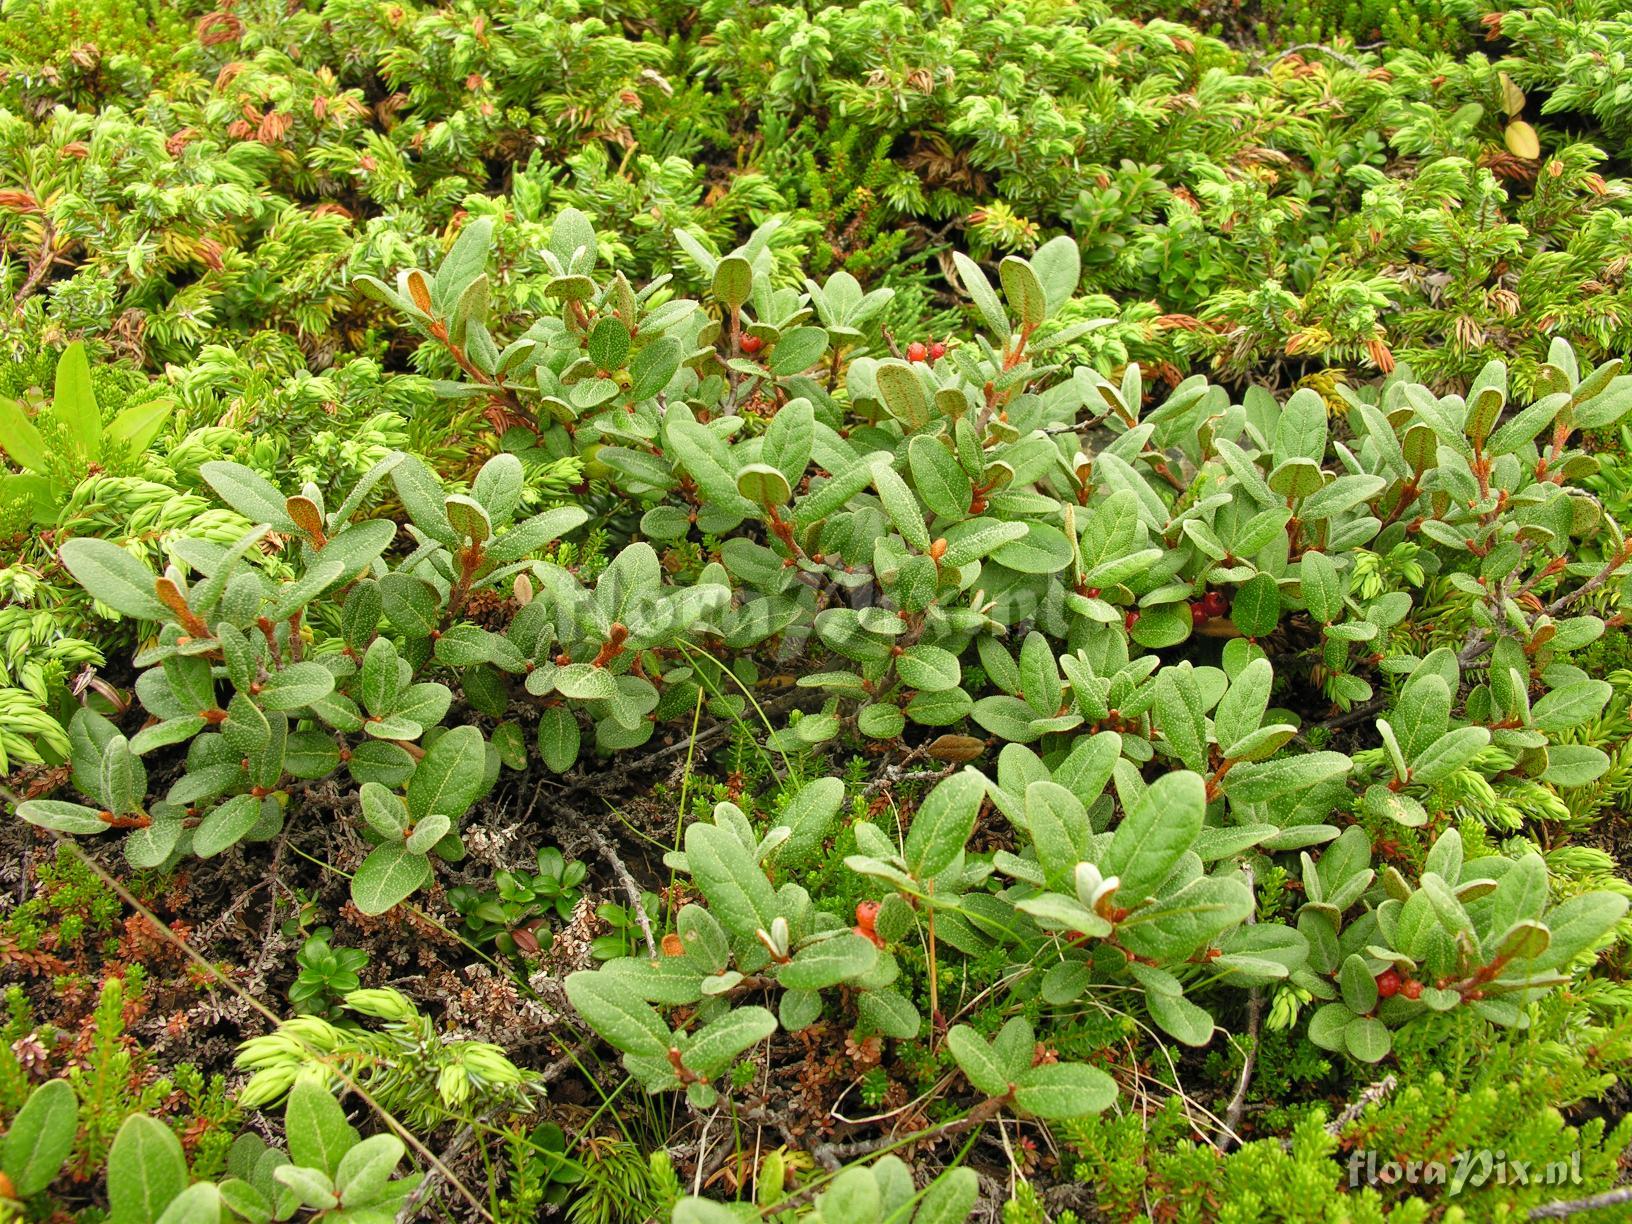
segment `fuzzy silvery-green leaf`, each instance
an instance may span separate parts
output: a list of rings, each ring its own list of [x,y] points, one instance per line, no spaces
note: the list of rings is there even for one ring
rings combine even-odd
[[[159,1217],[158,1224],[218,1224],[221,1218],[222,1198],[219,1188],[212,1182],[200,1182],[190,1186],[170,1202]]]
[[[1344,754],[1322,751],[1268,761],[1238,765],[1224,778],[1222,785],[1225,794],[1235,802],[1246,804],[1268,802],[1297,791],[1302,791],[1336,777],[1347,775],[1353,762]]]
[[[1569,729],[1596,718],[1607,703],[1612,693],[1611,687],[1606,681],[1586,679],[1568,683],[1553,689],[1536,702],[1531,710],[1531,724],[1544,731],[1560,731]]]
[[[565,988],[569,1001],[594,1031],[617,1049],[630,1054],[660,1058],[666,1057],[670,1044],[670,1033],[658,1013],[638,996],[631,986],[604,972],[586,971],[573,973],[566,978]]]
[[[427,855],[450,832],[451,824],[449,817],[441,813],[432,813],[417,822],[404,843],[404,848],[412,854]]]
[[[1125,945],[1140,954],[1163,960],[1186,957],[1224,932],[1244,922],[1253,905],[1252,891],[1237,877],[1204,876],[1190,882],[1180,889],[1139,910],[1133,917],[1117,926],[1119,935]]]
[[[567,506],[548,510],[524,520],[488,544],[484,554],[487,561],[496,565],[508,564],[540,549],[570,532],[588,520],[588,513],[581,506]]]
[[[912,688],[925,692],[942,692],[957,688],[961,678],[961,668],[956,656],[942,647],[921,643],[907,647],[896,659],[895,668],[903,683]]]
[[[925,797],[914,814],[905,842],[904,857],[909,870],[920,881],[930,880],[949,867],[963,850],[973,830],[985,793],[985,779],[975,770],[964,770],[938,783]]]
[[[1279,590],[1275,579],[1267,574],[1259,574],[1248,581],[1235,593],[1230,612],[1231,620],[1242,633],[1249,637],[1263,637],[1273,632],[1279,621],[1281,602]]]
[[[1008,1092],[1010,1080],[1006,1068],[994,1053],[990,1044],[968,1025],[958,1024],[948,1030],[945,1040],[947,1049],[972,1086],[990,1096],[1003,1096]]]
[[[1339,1051],[1344,1049],[1343,1033],[1346,1028],[1355,1018],[1354,1013],[1342,1003],[1329,1003],[1315,1010],[1309,1021],[1308,1035],[1311,1042],[1323,1049]]]
[[[1112,1106],[1118,1097],[1116,1083],[1106,1072],[1082,1063],[1061,1063],[1037,1065],[1019,1075],[1015,1085],[1014,1100],[1016,1108],[1027,1114],[1047,1120],[1060,1120],[1100,1113]]]
[[[917,435],[910,441],[908,451],[909,466],[917,493],[935,515],[955,521],[963,519],[969,512],[973,487],[970,479],[947,448],[940,441],[925,435]]]
[[[1352,1011],[1361,1014],[1369,1013],[1375,1008],[1378,997],[1377,983],[1362,957],[1357,954],[1353,954],[1345,959],[1340,972],[1340,984],[1345,1005]]]
[[[707,991],[708,983],[689,958],[663,956],[654,961],[641,957],[622,957],[606,962],[601,971],[616,976],[631,986],[644,1001],[666,1006],[684,1006],[696,1003]]]
[[[342,1156],[334,1177],[335,1187],[343,1207],[349,1208],[366,1206],[381,1198],[406,1151],[403,1141],[393,1134],[383,1133],[364,1138]]]
[[[324,558],[316,560],[297,580],[277,588],[273,600],[265,607],[264,616],[273,622],[285,620],[299,612],[309,603],[338,582],[346,574],[346,565],[342,560]]]
[[[1108,920],[1083,906],[1076,898],[1057,893],[1044,892],[1015,902],[1015,908],[1029,916],[1045,929],[1078,934],[1098,938],[1109,934],[1112,928]]]
[[[109,1207],[108,1224],[155,1224],[168,1204],[183,1192],[188,1183],[188,1168],[180,1141],[168,1126],[144,1114],[131,1114],[120,1127],[108,1152],[107,1169]]]
[[[815,433],[814,409],[809,399],[797,398],[779,408],[766,429],[761,449],[761,461],[779,471],[790,485],[796,485],[802,480],[811,459]]]
[[[792,492],[788,479],[777,468],[767,464],[750,463],[743,466],[737,473],[736,482],[738,492],[749,501],[764,507],[779,507],[787,504]]]
[[[1130,907],[1151,895],[1195,841],[1201,830],[1206,806],[1205,784],[1197,774],[1183,771],[1161,775],[1121,821],[1099,865],[1102,876],[1119,878],[1118,903]]]
[[[1025,812],[1026,824],[1046,878],[1051,885],[1068,888],[1076,864],[1085,852],[1091,831],[1086,811],[1080,800],[1064,787],[1050,780],[1039,779],[1028,783],[1025,794]]]
[[[432,874],[430,863],[424,854],[411,851],[401,842],[375,847],[358,867],[350,886],[351,898],[361,912],[367,915],[383,914],[431,882]]]
[[[580,751],[581,733],[577,720],[568,709],[554,705],[541,711],[537,734],[538,747],[545,765],[554,773],[564,773],[576,763]]]
[[[1555,745],[1547,748],[1547,768],[1542,776],[1543,780],[1559,787],[1578,787],[1587,785],[1606,774],[1611,766],[1610,758],[1603,750],[1586,745]]]
[[[378,834],[388,840],[400,839],[408,821],[407,809],[401,798],[377,782],[365,781],[359,789],[360,804],[366,823]]]
[[[64,566],[92,597],[124,615],[144,620],[157,621],[167,619],[170,613],[155,595],[155,575],[146,566],[111,541],[88,537],[79,537],[65,541],[59,552]]]
[[[396,649],[387,637],[375,638],[364,655],[360,678],[360,689],[356,690],[365,709],[374,717],[383,717],[393,712],[402,687]]]
[[[1606,891],[1590,891],[1567,899],[1545,913],[1545,923],[1550,935],[1550,942],[1546,952],[1536,960],[1534,968],[1538,970],[1563,966],[1602,940],[1627,912],[1628,903],[1625,897]]]
[[[508,521],[519,503],[525,487],[525,470],[520,460],[514,455],[501,452],[482,465],[472,486],[471,495],[481,505],[491,521],[498,523]]]
[[[1214,1028],[1213,1017],[1203,1008],[1179,994],[1173,994],[1155,990],[1147,990],[1145,996],[1146,1007],[1152,1018],[1161,1029],[1183,1044],[1198,1048],[1207,1045],[1211,1039]]]
[[[972,300],[985,325],[1001,340],[1007,340],[1010,334],[1010,324],[1002,304],[987,278],[976,263],[963,253],[954,251],[952,257],[959,281]]]
[[[1047,297],[1042,284],[1029,262],[1016,256],[1007,256],[999,264],[999,274],[1005,297],[1026,330],[1036,329],[1046,320],[1048,313]]]
[[[291,1163],[277,1167],[272,1174],[274,1181],[291,1195],[295,1203],[315,1211],[326,1212],[338,1205],[338,1197],[334,1190],[332,1178],[321,1170]]]
[[[34,1089],[14,1118],[0,1146],[0,1166],[10,1179],[14,1198],[27,1199],[44,1190],[55,1180],[72,1150],[78,1130],[78,1103],[72,1088],[66,1080],[54,1079]]]
[[[129,813],[139,811],[147,789],[147,771],[137,756],[133,754],[124,735],[115,735],[104,745],[101,766],[101,793],[111,810],[117,814]]]
[[[1476,757],[1489,742],[1490,734],[1485,728],[1468,726],[1455,729],[1438,738],[1411,761],[1410,774],[1412,782],[1429,785],[1448,777]]]
[[[1208,745],[1205,716],[1201,694],[1194,671],[1188,664],[1178,664],[1162,669],[1157,680],[1156,709],[1160,727],[1171,751],[1188,769],[1200,772],[1206,768]]]
[[[774,1033],[778,1027],[776,1017],[767,1009],[757,1006],[738,1006],[703,1027],[685,1041],[681,1053],[682,1062],[690,1070],[711,1079],[725,1072],[742,1053]]]
[[[716,825],[697,822],[686,829],[685,851],[695,883],[727,930],[739,939],[751,938],[756,930],[769,930],[778,913],[775,891],[749,851],[734,834]]]
[[[800,788],[782,811],[777,821],[790,829],[790,835],[776,851],[776,861],[781,865],[796,866],[809,863],[819,851],[824,841],[834,830],[844,795],[844,785],[841,779],[828,776],[814,779]]]
[[[483,544],[492,535],[492,523],[486,509],[474,499],[463,495],[450,495],[444,499],[444,509],[450,523],[456,533],[476,544]]]
[[[780,336],[770,354],[769,365],[772,373],[780,377],[787,377],[805,371],[821,360],[828,347],[828,334],[823,328],[812,326],[803,326],[789,330]]]
[[[416,820],[437,812],[457,820],[485,790],[485,742],[479,729],[468,725],[450,729],[439,737],[418,763],[406,791],[406,801],[411,814]]]
[[[940,560],[942,566],[956,569],[987,556],[1007,545],[1013,544],[1028,536],[1028,527],[1025,523],[972,519],[949,530],[946,535],[949,545]]]
[[[873,484],[892,523],[909,545],[921,552],[928,552],[931,543],[921,510],[916,499],[904,481],[888,464],[880,462],[872,467]]]
[[[725,306],[735,309],[746,303],[752,290],[753,270],[751,262],[740,255],[733,254],[720,259],[713,272],[712,295]]]
[[[689,1196],[675,1204],[672,1217],[672,1224],[743,1224],[743,1215],[712,1199]]]
[[[221,499],[252,523],[264,523],[281,532],[294,533],[298,529],[288,513],[285,496],[260,473],[242,464],[230,461],[217,460],[203,463],[198,470]]]
[[[1344,1047],[1350,1055],[1362,1062],[1376,1063],[1386,1056],[1392,1046],[1392,1038],[1386,1026],[1379,1020],[1368,1017],[1358,1017],[1348,1023],[1343,1032]]]
[[[257,695],[258,702],[264,710],[294,711],[320,701],[334,690],[334,675],[329,669],[317,662],[302,662],[291,664],[270,674]]]
[[[693,421],[674,419],[667,426],[672,458],[677,459],[707,497],[723,509],[746,515],[754,513],[754,505],[738,493],[736,487],[736,465],[722,441],[704,426]]]
[[[893,989],[864,991],[857,999],[858,1022],[863,1028],[897,1040],[910,1040],[918,1036],[923,1021],[918,1010],[906,996]]]
[[[192,850],[200,858],[210,858],[236,844],[254,828],[261,816],[261,800],[251,795],[238,795],[227,800],[215,808],[203,818],[193,832]]]
[[[800,949],[790,961],[777,967],[774,974],[783,986],[790,989],[817,990],[825,989],[867,973],[878,959],[878,950],[871,941],[853,932],[844,932],[831,938],[821,940]]]
[[[1343,614],[1341,580],[1330,558],[1318,551],[1304,553],[1299,566],[1303,599],[1311,615],[1322,624],[1331,624]]]
[[[427,637],[440,626],[440,607],[435,589],[422,579],[401,572],[384,575],[378,582],[380,602],[384,613],[398,630],[409,637]]]
[[[1068,234],[1059,235],[1045,243],[1030,256],[1029,263],[1044,291],[1047,313],[1052,316],[1075,293],[1081,274],[1081,257],[1076,238]]]
[[[1025,523],[1025,534],[995,547],[990,554],[992,561],[1023,574],[1056,574],[1071,564],[1072,550],[1070,542],[1059,529],[1049,524],[1034,521]],[[949,563],[943,556],[943,564]]]
[[[1259,658],[1251,661],[1235,676],[1214,711],[1215,737],[1228,757],[1241,756],[1240,745],[1258,731],[1267,707],[1273,680],[1273,668],[1267,659]]]
[[[338,1173],[343,1157],[359,1143],[359,1132],[347,1121],[345,1111],[327,1088],[321,1075],[308,1074],[298,1078],[290,1091],[285,1110],[285,1131],[291,1159],[296,1165],[318,1170],[332,1178]]]

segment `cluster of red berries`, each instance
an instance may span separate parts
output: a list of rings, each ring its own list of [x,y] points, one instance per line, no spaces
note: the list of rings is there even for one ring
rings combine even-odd
[[[1390,968],[1379,974],[1376,980],[1379,997],[1388,998],[1400,993],[1406,998],[1413,1001],[1419,999],[1423,988],[1422,983],[1414,979],[1404,980],[1396,969]]]
[[[1193,624],[1198,625],[1215,618],[1223,616],[1229,611],[1229,601],[1220,591],[1209,591],[1200,599],[1190,604]]]
[[[907,359],[911,362],[923,362],[927,360],[932,363],[945,355],[947,351],[947,346],[939,341],[932,342],[927,345],[921,342],[913,341],[907,346],[906,353]]]

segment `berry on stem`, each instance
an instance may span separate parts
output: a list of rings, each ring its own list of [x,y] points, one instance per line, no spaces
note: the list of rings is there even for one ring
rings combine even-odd
[[[857,903],[855,912],[856,920],[855,933],[862,936],[881,948],[885,946],[885,941],[876,933],[875,926],[876,917],[882,906],[877,900],[864,900]]]
[[[1379,997],[1388,998],[1393,996],[1401,990],[1402,980],[1397,970],[1390,968],[1379,974],[1376,980]]]

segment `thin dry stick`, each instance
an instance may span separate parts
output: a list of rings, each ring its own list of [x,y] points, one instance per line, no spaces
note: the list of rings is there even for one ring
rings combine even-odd
[[[283,1021],[258,999],[229,979],[212,963],[204,958],[70,839],[59,836],[57,845],[65,846],[113,892],[145,920],[166,940],[178,948],[211,979],[217,982],[239,998],[276,1028]],[[421,1156],[433,1170],[470,1203],[479,1217],[493,1224],[493,1218],[484,1205],[423,1142],[380,1105],[365,1089],[341,1068],[325,1063],[319,1052],[307,1050],[313,1062],[322,1064],[376,1113],[405,1144]]]
[[[416,1218],[420,1205],[428,1200],[438,1181],[438,1171],[434,1170],[425,1177],[404,1202],[396,1217],[396,1224],[406,1224]],[[476,1128],[473,1124],[462,1127],[443,1153],[444,1162],[451,1162],[458,1158],[476,1135]]]
[[[57,253],[54,246],[56,232],[53,223],[48,219],[42,219],[42,236],[38,252],[31,260],[26,278],[14,296],[14,305],[20,314],[25,301],[35,290],[57,261]]]
[[[1582,1199],[1570,1201],[1557,1200],[1531,1209],[1528,1219],[1560,1219],[1579,1213],[1632,1202],[1632,1185]]]
[[[1243,1065],[1235,1092],[1227,1107],[1223,1122],[1223,1131],[1218,1146],[1220,1151],[1228,1151],[1232,1144],[1241,1142],[1238,1131],[1244,1110],[1248,1091],[1255,1066],[1256,1050],[1263,1003],[1262,986],[1253,986],[1249,995],[1249,1021],[1247,1039],[1243,1047]],[[1249,890],[1255,894],[1255,877],[1250,865],[1244,865],[1243,870]],[[1256,923],[1256,911],[1249,911],[1246,921],[1249,926]]]
[[[586,821],[580,829],[581,835],[594,845],[612,869],[629,897],[630,903],[642,931],[649,955],[653,960],[657,959],[659,954],[653,931],[642,900],[641,889],[611,843],[596,829]]]
[[[1369,1106],[1379,1101],[1393,1091],[1397,1084],[1396,1076],[1390,1074],[1366,1087],[1355,1101],[1346,1106],[1344,1110],[1324,1128],[1329,1135],[1337,1136],[1348,1126],[1359,1118]]]

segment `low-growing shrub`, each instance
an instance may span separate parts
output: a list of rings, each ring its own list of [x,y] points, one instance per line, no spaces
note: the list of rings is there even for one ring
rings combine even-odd
[[[505,425],[507,447],[452,490],[414,455],[389,453],[331,510],[316,484],[288,496],[247,465],[211,460],[200,475],[252,528],[228,545],[181,537],[158,574],[110,539],[68,539],[61,560],[97,601],[139,623],[139,729],[85,707],[68,727],[77,802],[36,797],[18,807],[25,820],[71,835],[122,830],[130,864],[155,869],[274,836],[337,779],[363,855],[350,884],[359,911],[377,915],[414,896],[463,853],[460,824],[507,770],[577,771],[700,715],[742,719],[760,664],[795,670],[798,707],[766,737],[792,771],[774,815],[760,825],[732,801],[687,825],[667,861],[696,899],[648,914],[662,938],[566,978],[567,998],[649,1092],[680,1090],[701,1111],[738,1091],[742,1055],[784,1033],[837,1021],[858,1040],[924,1043],[971,1087],[942,1128],[967,1129],[1001,1114],[1059,1120],[1099,1113],[1117,1101],[1122,1061],[1104,1039],[1063,1053],[1049,1016],[1132,1016],[1179,1045],[1204,1046],[1250,1004],[1343,1058],[1376,1063],[1411,1026],[1463,1010],[1516,1029],[1618,929],[1626,896],[1550,869],[1526,843],[1468,851],[1458,827],[1498,805],[1556,803],[1605,777],[1613,762],[1581,733],[1609,709],[1614,687],[1570,660],[1621,619],[1632,546],[1583,485],[1598,467],[1578,438],[1632,413],[1632,379],[1555,343],[1529,397],[1512,397],[1503,364],[1487,364],[1466,396],[1437,394],[1398,371],[1379,387],[1233,395],[1196,377],[1151,396],[1136,365],[1115,382],[1067,357],[1095,323],[1072,316],[1078,248],[1065,239],[999,263],[996,288],[973,259],[953,258],[983,330],[899,348],[875,324],[888,299],[841,272],[798,289],[778,283],[769,227],[725,255],[682,243],[710,289],[697,301],[605,271],[587,218],[567,212],[542,253],[550,309],[512,335],[491,313],[490,223],[473,218],[434,277],[416,269],[368,287],[449,355],[463,376],[438,388]],[[342,1002],[390,1021],[388,1036],[354,1034],[309,1016],[245,1047],[249,1104],[273,1100],[295,1081],[313,1042],[426,1122],[455,1101],[443,1066],[440,1107],[387,1051],[426,1022],[399,996],[361,990]],[[797,762],[871,742],[924,762],[928,789],[895,813],[852,811],[841,777],[804,778]],[[540,510],[519,451],[581,464],[588,496]],[[445,1046],[480,1086],[513,1094],[527,1079],[490,1046]],[[810,893],[798,880],[842,839],[857,905]],[[957,963],[1005,967],[978,1013]],[[407,519],[403,529],[368,509],[387,488]],[[184,765],[161,794],[147,783],[158,759]],[[844,1175],[826,1194],[895,1193]]]

